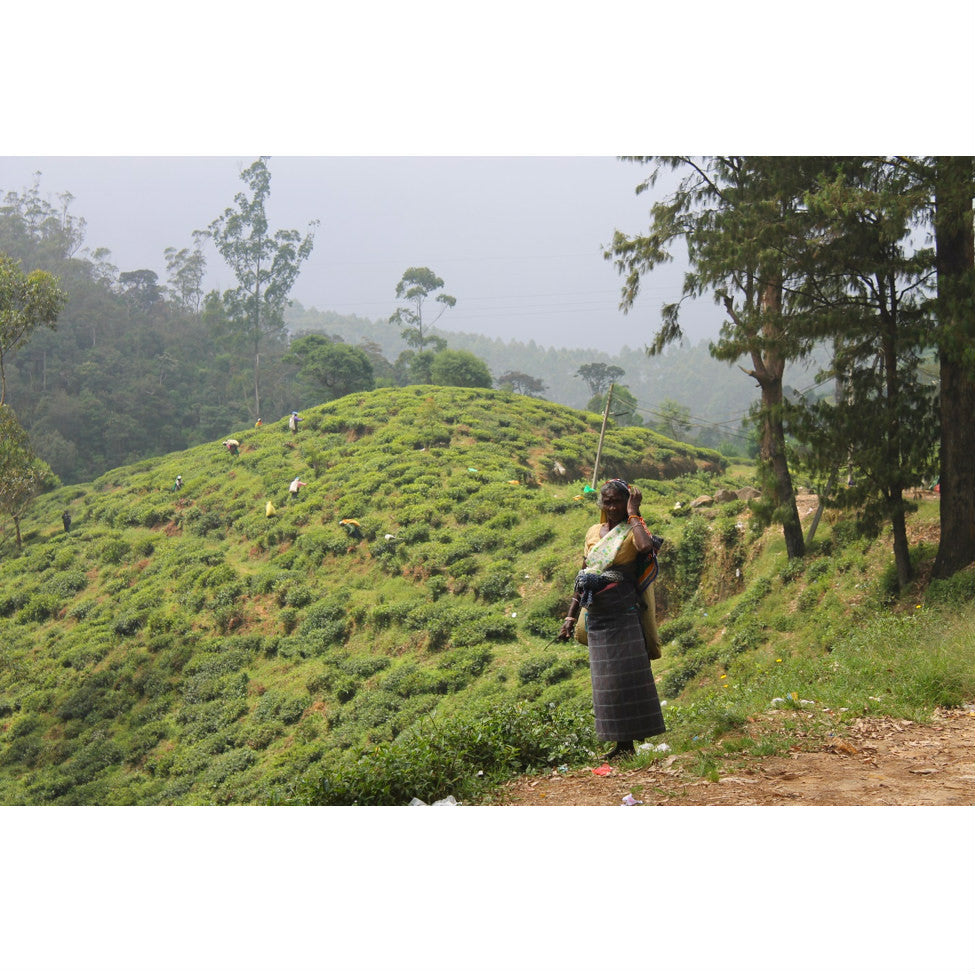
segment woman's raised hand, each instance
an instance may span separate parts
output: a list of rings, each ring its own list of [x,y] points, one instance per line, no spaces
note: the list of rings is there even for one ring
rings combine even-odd
[[[634,485],[629,485],[629,497],[627,505],[627,510],[628,516],[640,515],[640,507],[642,500],[642,493],[640,489]]]

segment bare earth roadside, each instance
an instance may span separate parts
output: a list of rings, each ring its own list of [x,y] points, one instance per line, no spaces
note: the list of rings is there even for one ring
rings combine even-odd
[[[530,806],[614,806],[636,804],[660,806],[942,806],[975,805],[975,705],[964,708],[938,711],[931,723],[923,724],[883,717],[858,719],[836,736],[806,744],[784,756],[742,760],[716,782],[697,777],[681,766],[680,758],[673,755],[645,769],[627,769],[612,765],[608,775],[598,775],[590,768],[523,777],[511,782],[495,801],[503,805]]]

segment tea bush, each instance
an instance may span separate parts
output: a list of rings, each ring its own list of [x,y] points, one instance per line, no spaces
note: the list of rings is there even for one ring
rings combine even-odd
[[[79,571],[63,571],[53,576],[44,583],[44,591],[52,594],[62,599],[67,599],[84,589],[87,585],[87,580],[85,574]]]
[[[337,666],[344,673],[362,679],[367,678],[388,668],[392,662],[386,657],[380,657],[361,655],[356,655],[337,662]]]
[[[589,760],[597,745],[592,730],[591,708],[569,705],[539,705],[506,703],[485,709],[471,709],[435,723],[422,721],[397,740],[380,746],[353,762],[330,763],[306,774],[298,783],[291,801],[298,804],[373,805],[407,804],[414,796],[429,804],[449,794],[461,800],[479,795],[484,789],[524,771],[565,763]]]
[[[103,545],[98,554],[101,561],[107,564],[118,564],[122,562],[125,557],[129,552],[130,547],[128,542],[120,538],[112,538]]]
[[[42,592],[31,595],[16,613],[14,619],[19,624],[42,623],[56,614],[61,607],[61,601],[56,595],[46,592]]]
[[[534,654],[528,657],[519,665],[517,673],[520,680],[523,684],[539,683],[554,684],[571,676],[574,669],[573,664],[557,654],[544,652]]]
[[[514,580],[509,566],[489,573],[475,583],[474,588],[475,595],[483,601],[493,603],[509,600],[518,595]]]
[[[682,537],[672,558],[676,593],[680,601],[688,600],[698,588],[705,565],[705,556],[709,535],[708,525],[703,518],[696,516],[688,521],[684,528]]]
[[[307,695],[274,690],[269,690],[262,695],[253,715],[255,721],[263,724],[274,721],[287,726],[300,720],[306,709],[311,703],[311,698]]]
[[[142,614],[135,612],[124,612],[117,615],[112,622],[112,632],[121,637],[133,636],[142,628],[144,620]]]

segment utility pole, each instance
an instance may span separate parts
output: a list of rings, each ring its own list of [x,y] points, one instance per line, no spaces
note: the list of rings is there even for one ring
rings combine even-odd
[[[603,416],[601,429],[594,466],[591,488],[595,491],[599,465],[605,432],[609,415],[614,384],[611,381],[607,396],[606,404]]]

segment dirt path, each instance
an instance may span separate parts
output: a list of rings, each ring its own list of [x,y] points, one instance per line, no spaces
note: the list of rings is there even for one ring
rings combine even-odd
[[[571,806],[632,804],[682,806],[763,806],[786,805],[819,806],[938,806],[975,805],[975,704],[962,709],[938,711],[930,725],[884,718],[859,718],[838,736],[808,742],[805,750],[795,750],[783,757],[728,759],[739,766],[723,773],[717,783],[695,776],[682,766],[680,756],[671,756],[646,769],[627,769],[613,765],[608,775],[596,775],[592,768],[516,779],[497,800],[502,805],[535,806]]]

